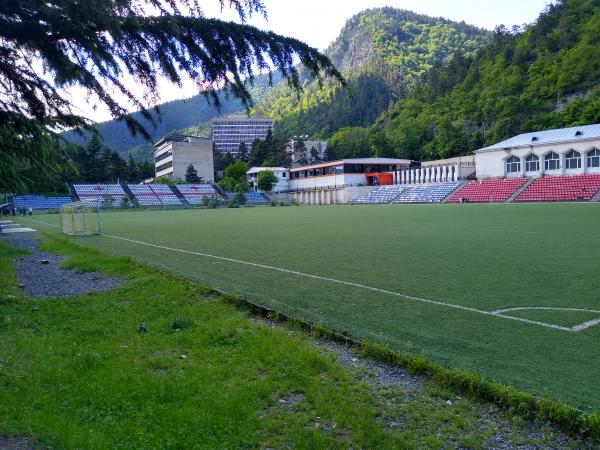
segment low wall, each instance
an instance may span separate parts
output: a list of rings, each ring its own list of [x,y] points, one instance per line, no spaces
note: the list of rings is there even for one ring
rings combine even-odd
[[[290,200],[295,200],[298,204],[307,205],[322,205],[343,204],[347,204],[361,196],[370,192],[379,187],[380,186],[363,186],[357,187],[319,190],[308,190],[289,193]]]

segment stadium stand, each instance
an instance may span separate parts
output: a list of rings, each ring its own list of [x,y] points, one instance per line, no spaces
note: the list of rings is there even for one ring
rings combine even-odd
[[[162,206],[163,204],[159,197],[150,189],[149,185],[140,184],[134,185],[129,183],[127,186],[135,197],[137,201],[140,206]]]
[[[456,192],[448,200],[449,203],[459,203],[461,198],[468,202],[476,203],[491,202],[504,202],[508,200],[512,193],[521,187],[527,180],[526,178],[512,178],[508,179],[489,179],[478,181],[471,181]]]
[[[600,174],[596,175],[551,176],[548,176],[537,179],[524,190],[514,201],[518,202],[557,201],[589,201],[600,189]]]
[[[95,206],[99,203],[104,206],[108,206],[105,197],[110,196],[112,200],[109,205],[112,207],[118,207],[123,196],[127,196],[121,185],[117,184],[73,184],[73,188],[80,200],[86,201],[90,204]]]
[[[180,184],[176,186],[177,190],[181,193],[187,202],[191,205],[198,205],[202,204],[204,196],[219,196],[219,195],[211,184]]]
[[[418,185],[401,193],[393,202],[394,204],[409,203],[440,203],[461,185],[460,181],[455,182],[451,182],[430,184]]]
[[[166,185],[158,184],[148,184],[149,188],[151,189],[164,205],[182,205],[182,202],[172,190],[170,186]]]
[[[384,204],[392,202],[400,194],[408,188],[406,186],[392,185],[390,186],[382,186],[370,192],[359,197],[351,202],[354,204]]]
[[[245,195],[247,203],[252,204],[266,204],[270,201],[265,197],[265,195],[259,192],[246,192]],[[235,192],[225,192],[225,195],[228,200],[232,198],[235,194]]]
[[[54,196],[56,197],[41,195],[13,195],[13,201],[15,208],[27,208],[32,207],[32,209],[56,209],[67,203],[69,203],[73,200],[68,196]]]

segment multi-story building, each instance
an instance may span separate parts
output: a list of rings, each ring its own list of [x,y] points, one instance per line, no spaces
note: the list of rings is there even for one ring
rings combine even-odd
[[[176,178],[185,178],[185,174],[187,169],[190,164],[194,166],[199,176],[206,182],[214,182],[214,168],[212,143],[211,139],[185,135],[170,135],[163,138],[156,143],[154,152],[155,174],[157,178],[161,177]]]
[[[214,145],[216,150],[222,153],[238,154],[239,146],[243,142],[250,152],[252,142],[256,139],[265,140],[269,130],[273,128],[273,119],[250,117],[247,116],[239,114],[240,115],[231,115],[221,118],[213,120],[212,127],[212,133]]]

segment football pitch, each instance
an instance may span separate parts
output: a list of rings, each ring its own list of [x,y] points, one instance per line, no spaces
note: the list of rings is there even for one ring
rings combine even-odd
[[[600,204],[501,204],[497,205],[448,205],[293,207],[198,210],[110,212],[101,214],[104,235],[73,238],[82,243],[135,259],[186,278],[199,281],[285,313],[366,340],[382,343],[398,351],[424,356],[447,367],[467,370],[538,395],[564,401],[587,411],[600,411],[600,270]],[[36,229],[57,233],[58,215],[34,215]]]

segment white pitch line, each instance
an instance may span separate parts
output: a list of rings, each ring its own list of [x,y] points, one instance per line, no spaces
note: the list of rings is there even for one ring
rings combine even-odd
[[[596,318],[582,323],[578,325],[572,327],[571,329],[573,332],[577,332],[591,327],[600,324],[600,318]]]
[[[600,311],[582,308],[558,307],[539,307],[514,307],[492,311],[494,313],[498,314],[512,311],[525,310],[547,310],[566,311],[585,312],[596,313],[600,314]]]
[[[358,288],[414,301],[456,309],[509,320],[541,326],[547,328],[570,332],[579,331],[572,328],[522,318],[503,315],[499,312],[489,311],[428,299],[420,298],[397,292],[348,281],[335,279],[288,269],[240,260],[221,256],[164,246],[119,236],[104,234],[102,236],[115,239],[164,250],[205,257],[255,267],[296,275],[302,277],[310,278]],[[60,228],[60,226],[30,219],[27,220]]]
[[[514,311],[529,310],[540,310],[563,311],[582,312],[586,312],[600,314],[600,311],[590,309],[582,308],[549,307],[514,307],[510,308],[503,309],[497,310],[492,312],[498,314]],[[574,326],[569,328],[571,331],[576,332],[589,328],[596,325],[600,324],[600,317],[599,317]]]

